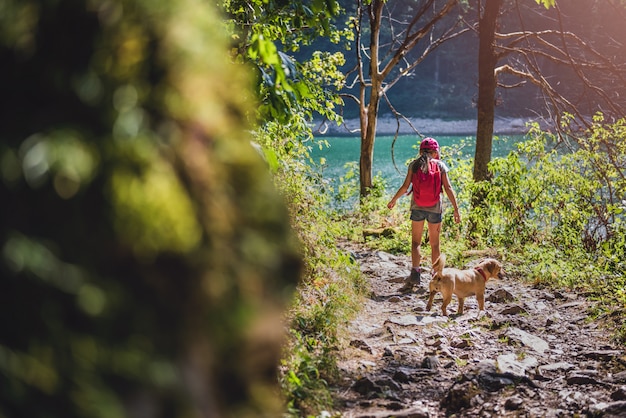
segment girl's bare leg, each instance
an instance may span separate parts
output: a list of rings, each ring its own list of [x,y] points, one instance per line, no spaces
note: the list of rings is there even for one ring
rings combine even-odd
[[[421,260],[421,243],[424,226],[424,221],[412,221],[412,241],[411,250],[412,268],[419,268]],[[430,224],[429,227],[430,230]]]
[[[440,241],[441,223],[434,224],[428,223],[429,241],[432,250],[431,257],[431,261],[433,265],[440,256]]]
[[[421,259],[421,242],[424,225],[424,221],[412,221],[411,255],[412,267],[410,275],[406,280],[404,285],[400,289],[401,292],[408,292],[413,290],[413,286],[420,284],[420,272],[419,268]]]

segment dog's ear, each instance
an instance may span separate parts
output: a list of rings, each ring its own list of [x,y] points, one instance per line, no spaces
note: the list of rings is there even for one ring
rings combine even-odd
[[[502,265],[500,263],[499,267],[500,267],[498,274],[497,272],[497,276],[500,280],[501,279],[505,278],[506,274]]]
[[[500,262],[494,259],[488,259],[484,261],[483,268],[489,272],[490,276],[500,278],[501,276],[500,274],[502,270],[502,266]]]

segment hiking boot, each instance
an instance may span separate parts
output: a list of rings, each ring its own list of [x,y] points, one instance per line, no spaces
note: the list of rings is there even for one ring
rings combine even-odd
[[[419,285],[420,283],[420,270],[418,269],[411,269],[410,275],[408,281],[414,284],[415,285]]]
[[[419,286],[420,282],[420,271],[418,270],[412,269],[410,275],[406,280],[404,284],[399,290],[402,293],[408,293],[413,291],[413,287],[415,286]]]

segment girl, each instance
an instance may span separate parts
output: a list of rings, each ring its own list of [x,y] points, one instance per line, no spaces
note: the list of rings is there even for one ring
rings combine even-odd
[[[405,180],[396,193],[386,206],[391,209],[395,206],[398,199],[403,195],[409,193],[409,186],[413,186],[413,198],[411,203],[412,239],[411,254],[412,268],[409,276],[400,290],[402,292],[411,292],[414,286],[420,284],[421,243],[424,226],[424,221],[428,221],[428,230],[432,252],[431,259],[433,265],[440,255],[440,237],[442,217],[442,203],[441,192],[443,188],[454,209],[454,222],[459,224],[461,220],[455,196],[447,174],[449,169],[445,163],[439,159],[439,144],[434,138],[424,138],[420,145],[419,157],[410,164]]]

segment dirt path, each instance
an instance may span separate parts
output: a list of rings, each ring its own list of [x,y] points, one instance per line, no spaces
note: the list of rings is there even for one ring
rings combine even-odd
[[[441,298],[436,298],[431,312],[425,312],[429,274],[422,273],[422,287],[413,294],[403,295],[397,291],[409,268],[409,259],[345,244],[345,248],[352,253],[371,282],[371,296],[365,300],[362,312],[349,325],[349,339],[339,364],[344,380],[334,390],[342,417],[441,417],[450,415],[475,417],[560,417],[585,416],[626,417],[626,354],[623,347],[612,345],[607,331],[588,319],[589,302],[573,293],[555,292],[532,288],[510,278],[487,282],[486,312],[479,312],[475,298],[467,298],[465,315],[445,317],[440,315]],[[448,311],[454,312],[457,306],[455,297]]]

